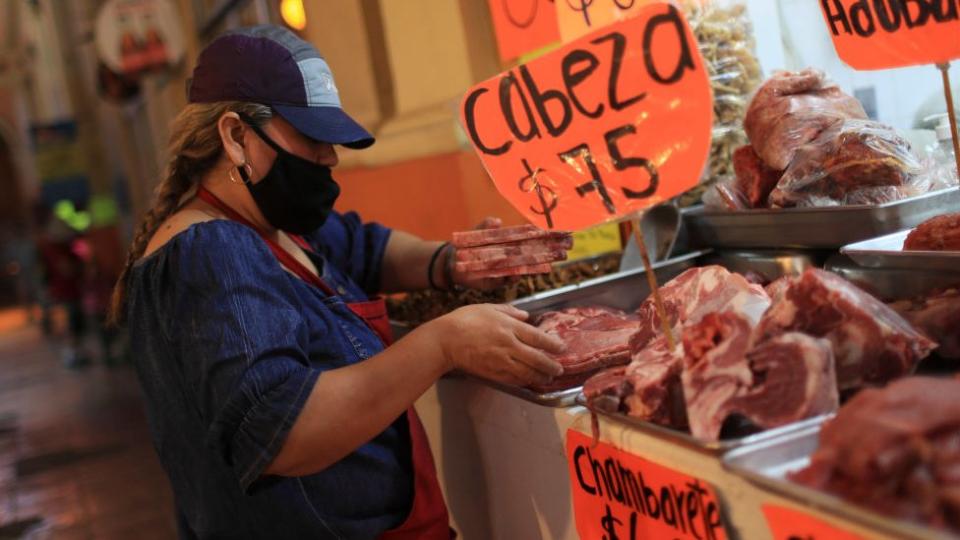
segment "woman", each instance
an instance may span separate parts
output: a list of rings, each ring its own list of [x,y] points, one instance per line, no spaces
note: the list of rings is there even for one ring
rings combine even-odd
[[[339,190],[329,171],[338,162],[334,144],[363,149],[374,139],[342,111],[330,70],[314,48],[280,27],[263,26],[228,34],[209,45],[199,57],[189,91],[189,104],[173,123],[168,173],[134,240],[126,269],[116,289],[114,313],[127,320],[156,448],[173,485],[181,534],[184,538],[449,538],[448,519],[423,430],[411,405],[441,375],[455,368],[483,377],[517,384],[548,381],[563,370],[547,353],[559,352],[563,344],[525,323],[526,313],[506,306],[481,305],[464,308],[430,322],[391,346],[383,303],[367,296],[379,292],[478,284],[452,270],[452,248],[331,211]]]

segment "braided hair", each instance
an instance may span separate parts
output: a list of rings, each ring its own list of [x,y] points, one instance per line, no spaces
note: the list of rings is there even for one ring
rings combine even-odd
[[[257,123],[264,123],[273,116],[269,107],[260,104],[237,102],[218,102],[214,103],[192,103],[187,105],[172,122],[168,153],[170,157],[163,180],[155,189],[153,206],[146,212],[137,229],[127,255],[126,262],[113,291],[108,323],[120,326],[125,320],[126,296],[130,270],[136,261],[142,257],[149,242],[161,224],[182,205],[182,200],[207,172],[213,168],[221,157],[223,149],[218,127],[219,118],[226,112],[237,112],[253,119]]]

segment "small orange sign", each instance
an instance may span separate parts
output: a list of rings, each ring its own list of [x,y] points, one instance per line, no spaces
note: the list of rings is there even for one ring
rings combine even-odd
[[[560,37],[553,5],[554,0],[487,0],[493,21],[500,57],[505,61],[514,59],[524,54],[558,41]]]
[[[873,70],[945,62],[960,57],[960,2],[956,0],[911,0],[820,0],[822,12],[839,57],[852,68],[860,70]]]
[[[603,443],[596,443],[590,436],[571,429],[567,431],[566,450],[572,491],[576,527],[581,539],[655,539],[724,540],[726,536],[719,502],[711,486],[697,479],[662,466]]]
[[[866,540],[861,536],[838,528],[820,519],[794,509],[775,505],[766,504],[761,507],[766,520],[775,540]]]
[[[531,222],[545,229],[578,230],[637,212],[677,195],[697,184],[708,156],[712,123],[712,96],[708,76],[695,39],[683,14],[671,4],[651,3],[632,18],[601,28],[548,54],[472,87],[461,103],[461,121],[477,153],[501,194]]]

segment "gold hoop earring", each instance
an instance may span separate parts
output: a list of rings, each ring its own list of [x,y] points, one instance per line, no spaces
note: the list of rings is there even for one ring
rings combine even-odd
[[[237,167],[230,168],[228,171],[228,177],[231,183],[238,184],[244,184],[246,183],[242,178],[238,179],[234,176],[237,171],[242,167],[243,167],[247,174],[247,178],[251,178],[253,171],[252,167],[246,162]]]

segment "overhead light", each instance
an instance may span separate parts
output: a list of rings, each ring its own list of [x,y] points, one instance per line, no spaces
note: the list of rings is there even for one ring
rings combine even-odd
[[[306,15],[303,0],[281,0],[280,5],[280,14],[285,24],[294,29],[300,31],[306,28]]]

